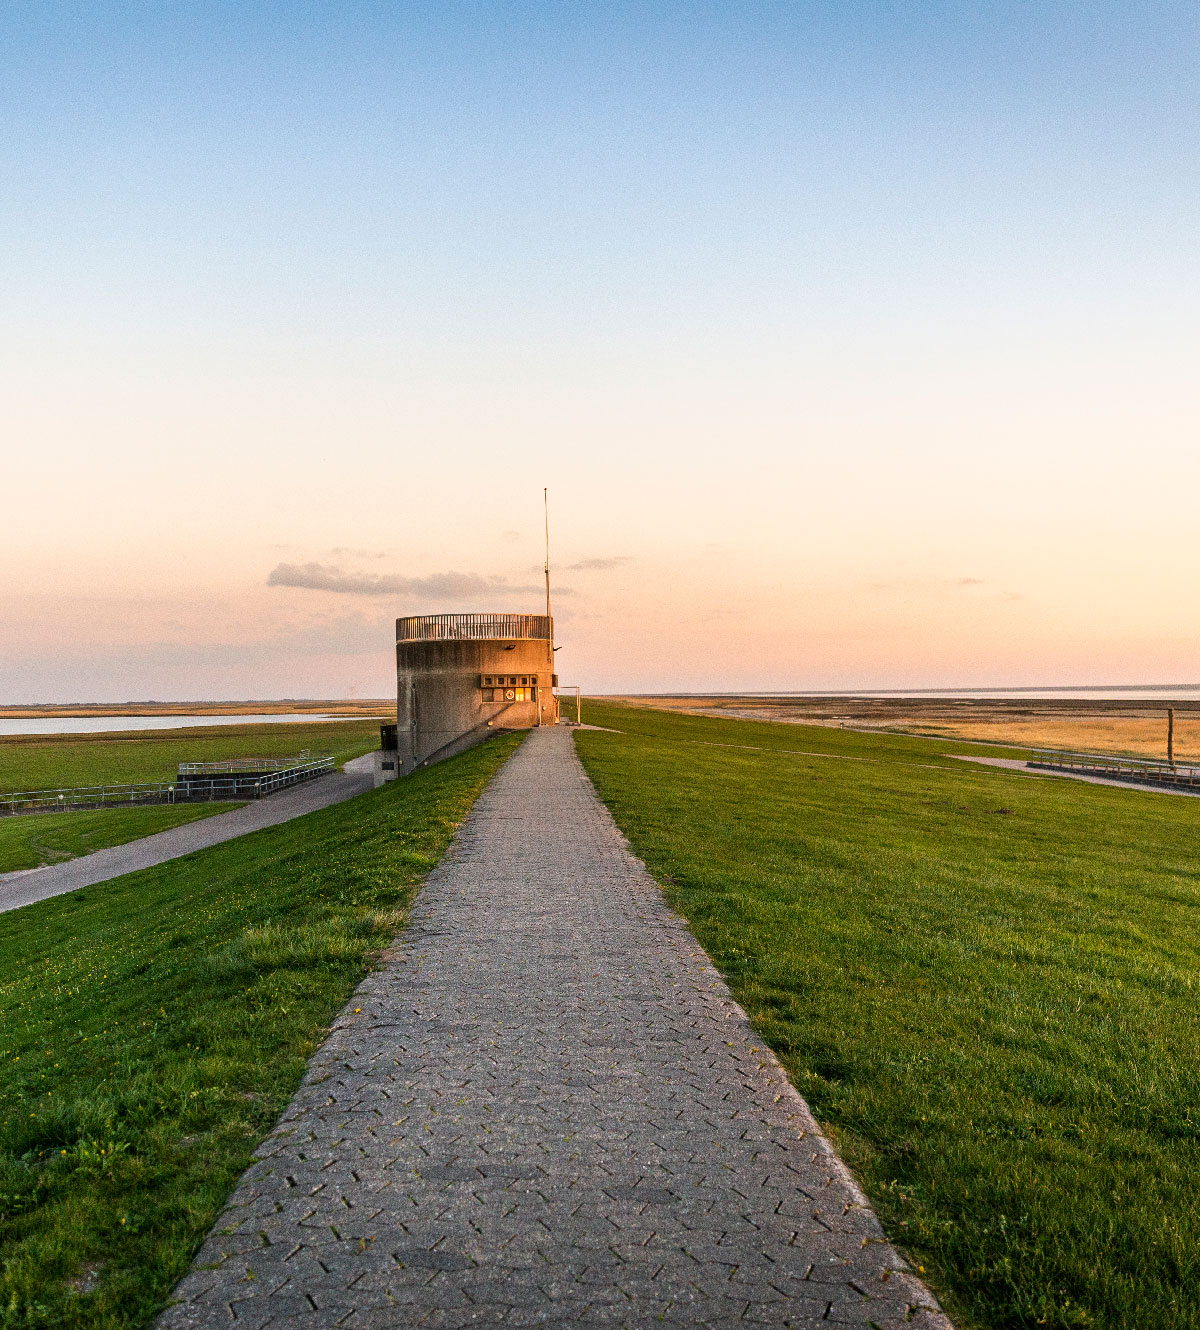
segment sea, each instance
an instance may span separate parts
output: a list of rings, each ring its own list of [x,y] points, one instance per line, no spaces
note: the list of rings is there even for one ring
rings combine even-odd
[[[1017,700],[1090,700],[1123,702],[1140,701],[1177,701],[1200,700],[1200,684],[1172,684],[1165,685],[1064,686],[1003,688],[860,689],[746,692],[725,694],[711,693],[702,696],[782,698],[832,698]]]
[[[356,717],[306,713],[276,713],[270,714],[174,715],[110,715],[87,717],[46,716],[42,717],[0,717],[0,736],[55,734],[81,734],[195,728],[228,725],[312,723],[350,720]]]

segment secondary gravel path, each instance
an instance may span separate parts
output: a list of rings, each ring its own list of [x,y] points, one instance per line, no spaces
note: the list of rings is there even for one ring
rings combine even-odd
[[[650,1326],[950,1326],[932,1297],[886,1240],[861,1194],[694,938],[626,845],[584,774],[567,729],[535,730],[488,788],[419,896],[408,928],[343,1011],[274,1133],[265,1141],[159,1324],[160,1329],[281,1327]]]
[[[344,771],[319,778],[223,814],[216,815],[61,863],[41,868],[0,875],[0,913],[159,864],[351,798],[373,787],[373,754],[346,762]]]

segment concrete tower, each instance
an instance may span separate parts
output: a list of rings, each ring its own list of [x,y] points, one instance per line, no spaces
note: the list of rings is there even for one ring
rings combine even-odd
[[[493,733],[557,723],[559,709],[554,694],[553,623],[549,615],[503,614],[451,614],[405,617],[397,620],[398,775],[462,751]]]

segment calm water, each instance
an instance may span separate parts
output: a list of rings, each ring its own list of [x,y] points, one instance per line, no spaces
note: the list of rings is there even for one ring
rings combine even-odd
[[[814,691],[806,693],[747,693],[737,695],[745,697],[793,697],[905,699],[1046,700],[1093,700],[1127,702],[1152,700],[1166,703],[1171,701],[1200,700],[1200,684],[1095,688],[1090,687],[994,689],[935,689]]]
[[[17,718],[0,717],[0,736],[43,734],[75,734],[205,727],[227,725],[324,722],[356,719],[350,717],[303,713],[188,716],[144,715],[112,715],[97,717],[51,717]]]

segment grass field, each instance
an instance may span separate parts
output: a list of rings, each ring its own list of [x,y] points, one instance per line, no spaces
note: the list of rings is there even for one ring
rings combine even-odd
[[[961,1327],[1134,1327],[1143,1330],[1200,1326],[1200,1019],[1200,841],[1195,800],[1021,775],[954,762],[937,742],[816,727],[720,720],[588,703],[584,718],[623,733],[581,732],[575,737],[586,766],[627,836],[687,919],[860,1178],[890,1234],[916,1259]]]
[[[304,749],[335,755],[340,762],[378,747],[378,721],[213,726],[209,728],[74,735],[0,736],[0,792],[173,779],[180,760],[212,761],[230,757],[294,755]],[[0,874],[42,866],[115,845],[231,809],[236,803],[207,804],[95,810],[38,815],[0,816]]]
[[[172,730],[114,732],[95,734],[0,736],[0,792],[173,779],[179,761],[213,761],[246,756],[277,757],[295,755],[306,749],[315,755],[334,755],[339,763],[379,746],[379,721],[356,720],[289,724],[219,725]]]
[[[443,852],[456,825],[518,740],[501,737],[450,761],[361,797],[144,872],[0,915],[0,1327],[25,1329],[145,1326],[185,1269],[237,1177],[295,1089],[306,1061],[377,952],[396,933],[415,886]]]

